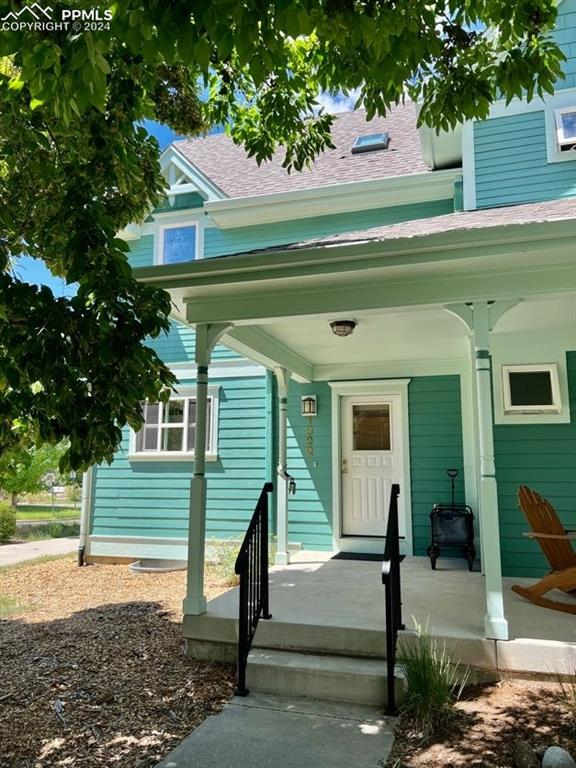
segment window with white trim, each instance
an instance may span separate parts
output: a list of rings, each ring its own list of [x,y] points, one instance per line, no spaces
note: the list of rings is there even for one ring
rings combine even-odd
[[[502,365],[504,411],[509,414],[536,413],[558,413],[562,411],[557,364],[545,364],[541,365]]]
[[[576,152],[576,106],[572,107],[564,107],[555,109],[554,113],[556,129],[556,139],[558,148],[560,152]]]
[[[160,263],[165,264],[171,264],[192,261],[198,258],[199,246],[199,229],[197,224],[182,224],[178,223],[161,225],[158,232],[159,244],[158,250]]]
[[[167,458],[172,459],[193,458],[197,417],[196,398],[195,393],[175,393],[167,403],[147,403],[143,404],[144,425],[141,430],[133,435],[130,454],[134,458]],[[206,452],[208,456],[215,456],[217,439],[217,415],[218,397],[213,393],[208,396],[206,440]]]

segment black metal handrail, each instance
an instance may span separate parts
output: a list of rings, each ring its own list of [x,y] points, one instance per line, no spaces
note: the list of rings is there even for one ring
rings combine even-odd
[[[273,490],[273,483],[266,483],[263,487],[235,563],[235,572],[239,577],[239,621],[236,695],[246,696],[249,692],[246,686],[246,668],[248,656],[260,617],[270,620],[269,603],[268,562],[268,496]]]
[[[398,497],[401,489],[398,484],[393,484],[391,490],[382,573],[382,582],[385,588],[387,681],[388,697],[386,714],[391,715],[397,714],[395,695],[395,675],[397,640],[398,632],[405,628],[402,619],[399,533],[398,510]]]

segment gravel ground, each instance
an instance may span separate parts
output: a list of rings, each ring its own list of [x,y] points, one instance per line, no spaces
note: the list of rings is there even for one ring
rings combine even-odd
[[[561,697],[558,683],[507,679],[497,683],[469,686],[457,707],[457,714],[452,725],[446,732],[426,741],[415,730],[407,717],[401,717],[392,753],[386,768],[518,768],[514,752],[520,742],[541,756],[546,748],[553,745],[561,746],[576,757],[576,726],[574,718],[575,710]]]
[[[126,566],[95,565],[78,569],[73,556],[0,570],[0,592],[10,603],[9,616],[0,622],[0,768],[88,768],[104,766],[147,768],[165,756],[180,740],[209,715],[220,710],[233,691],[234,670],[226,665],[195,661],[185,656],[180,622],[185,573],[132,575]],[[213,597],[226,589],[214,574],[208,576],[208,596]]]

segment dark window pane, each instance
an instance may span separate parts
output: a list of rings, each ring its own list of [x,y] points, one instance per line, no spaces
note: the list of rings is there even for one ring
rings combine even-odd
[[[162,450],[171,452],[182,451],[183,428],[164,428],[162,432]]]
[[[383,404],[353,405],[353,450],[390,450],[390,406]]]
[[[196,256],[195,250],[196,246],[196,230],[195,226],[185,226],[181,227],[173,227],[165,229],[163,235],[163,263],[176,263],[194,260]]]
[[[184,421],[184,400],[171,400],[165,405],[164,422],[167,423],[175,423],[182,424]]]
[[[510,398],[512,406],[538,406],[553,405],[553,398],[551,376],[549,371],[534,371],[530,372],[508,372],[510,387]]]

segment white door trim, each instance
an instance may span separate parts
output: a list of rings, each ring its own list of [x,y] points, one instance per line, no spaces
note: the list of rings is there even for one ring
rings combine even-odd
[[[332,390],[332,521],[333,547],[334,551],[350,551],[381,552],[383,548],[383,540],[378,538],[367,539],[356,537],[342,537],[342,521],[341,464],[341,397],[359,395],[399,395],[401,400],[403,452],[403,479],[401,483],[400,513],[405,515],[406,538],[401,544],[402,554],[413,555],[413,541],[411,509],[410,460],[409,423],[408,404],[408,387],[410,379],[405,379],[392,379],[357,381],[343,381],[327,382]]]

